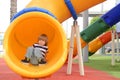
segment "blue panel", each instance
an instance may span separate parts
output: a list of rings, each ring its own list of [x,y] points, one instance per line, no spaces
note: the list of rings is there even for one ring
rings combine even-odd
[[[21,15],[28,12],[33,12],[37,11],[38,12],[42,12],[47,14],[55,18],[56,18],[51,12],[47,10],[42,8],[32,7],[30,8],[26,8],[17,13],[12,17],[11,22],[16,18]]]
[[[108,12],[101,17],[106,23],[112,27],[114,25],[120,21],[120,4],[119,4],[116,6]]]
[[[77,19],[77,15],[72,4],[70,0],[65,0],[65,2],[67,6],[70,11],[70,12],[74,19],[75,21]]]

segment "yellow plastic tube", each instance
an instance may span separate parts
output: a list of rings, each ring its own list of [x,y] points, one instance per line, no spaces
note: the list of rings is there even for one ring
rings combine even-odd
[[[53,73],[59,69],[64,63],[66,60],[67,56],[66,51],[67,53],[67,42],[65,34],[59,22],[50,16],[44,13],[38,12],[30,12],[22,15],[18,18],[13,21],[10,25],[7,31],[6,31],[4,44],[5,50],[6,48],[5,60],[10,68],[14,71],[22,76],[31,78],[35,78],[44,77],[49,75]],[[49,52],[47,56],[47,64],[39,66],[26,65],[22,63],[21,64],[21,59],[25,59],[24,58],[26,51],[27,47],[32,45],[33,43],[37,42],[38,36],[43,33],[47,34],[49,43],[48,42]]]
[[[27,7],[37,7],[42,8],[48,10],[55,15],[58,21],[61,22],[62,22],[71,17],[71,14],[64,1],[65,0],[58,0],[60,1],[56,0],[48,0],[50,1],[46,0],[33,0],[25,7],[29,8]],[[88,9],[89,8],[102,2],[106,0],[71,0],[73,6],[77,14],[78,14],[83,11]]]
[[[62,22],[70,17],[71,17],[71,15],[63,0],[33,0],[26,6],[29,7],[39,7],[48,10],[56,16],[57,20],[47,14],[40,12],[31,12],[25,13],[16,18],[10,25],[7,30],[5,34],[4,43],[4,47],[6,51],[5,58],[5,60],[10,68],[18,74],[25,77],[32,78],[37,78],[44,77],[48,76],[52,74],[62,67],[62,66],[65,62],[67,57],[67,42],[65,34],[59,22]],[[47,34],[49,41],[48,45],[49,49],[49,53],[47,55],[47,64],[39,66],[26,65],[21,63],[21,59],[23,59],[26,51],[27,47],[30,46],[37,41],[37,37],[42,33]],[[88,1],[82,0],[71,0],[72,3],[77,13],[79,13],[95,5],[104,1],[105,0],[86,0]],[[84,40],[83,43],[85,44]]]

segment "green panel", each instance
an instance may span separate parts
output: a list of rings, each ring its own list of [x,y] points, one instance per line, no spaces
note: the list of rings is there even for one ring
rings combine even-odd
[[[95,53],[89,52],[89,56],[91,56]]]
[[[104,32],[111,27],[105,23],[102,19],[98,19],[96,22],[90,25],[84,30],[83,30],[80,34],[83,40],[88,43],[91,41]]]

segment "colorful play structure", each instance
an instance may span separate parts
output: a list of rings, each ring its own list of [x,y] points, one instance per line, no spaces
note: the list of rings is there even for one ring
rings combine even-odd
[[[4,41],[5,56],[4,57],[7,64],[13,71],[20,75],[24,77],[33,78],[37,78],[46,77],[53,74],[54,73],[62,67],[66,61],[68,53],[68,46],[69,41],[67,41],[65,33],[60,24],[61,23],[72,16],[74,17],[81,12],[88,9],[93,6],[105,1],[105,0],[56,0],[32,0],[26,7],[26,8],[14,15],[12,19],[11,18],[11,23],[8,28],[5,34]],[[89,44],[89,55],[93,54],[100,48],[104,45],[111,40],[111,33],[109,32],[103,33],[106,31],[112,26],[118,22],[120,21],[120,4],[119,4],[102,16],[94,23],[90,25],[84,30],[80,33],[81,38],[80,39],[82,45],[82,49],[86,44]],[[47,64],[39,66],[28,65],[24,65],[21,61],[24,57],[25,51],[26,53],[26,48],[36,42],[37,37],[43,33],[47,34],[49,41],[48,48],[49,46],[49,52],[47,55]],[[75,15],[74,12],[71,16],[72,11],[77,13]],[[76,54],[76,51],[74,51],[74,54]],[[97,36],[102,35],[99,37]],[[72,5],[73,7],[70,6]]]

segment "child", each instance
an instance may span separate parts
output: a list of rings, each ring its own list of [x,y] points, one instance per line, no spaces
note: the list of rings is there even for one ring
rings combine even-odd
[[[29,47],[28,46],[27,52],[25,56],[25,59],[24,60],[20,60],[25,63],[29,63],[32,55],[33,55],[33,52],[36,57],[40,65],[41,64],[45,64],[46,62],[46,61],[45,57],[48,50],[48,45],[47,47],[48,39],[47,35],[43,34],[41,34],[38,39],[38,43],[33,44],[33,46]]]

